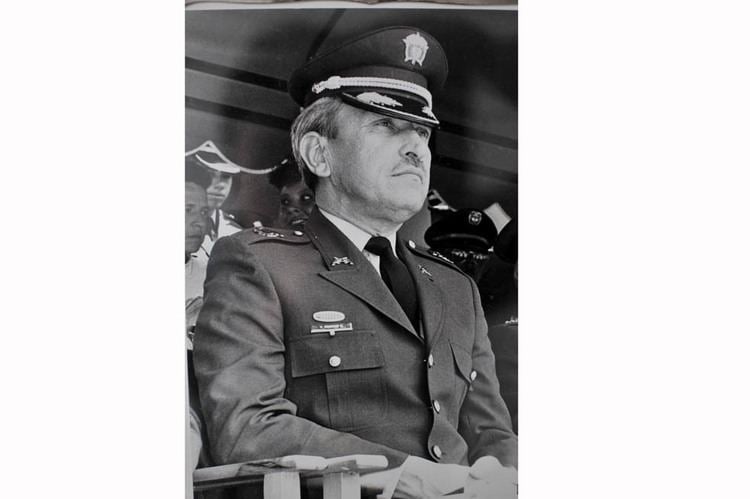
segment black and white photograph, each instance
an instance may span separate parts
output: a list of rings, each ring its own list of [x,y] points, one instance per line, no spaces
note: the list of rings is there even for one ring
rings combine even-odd
[[[188,468],[195,497],[334,498],[517,497],[518,433],[517,360],[518,327],[517,9],[513,8],[467,9],[325,9],[300,7],[186,11],[185,207],[186,331],[189,391]]]
[[[747,499],[750,438],[748,298],[750,240],[747,236],[750,92],[748,6],[731,0],[627,2],[538,0],[320,1],[277,0],[76,2],[12,2],[3,10],[2,49],[3,192],[1,418],[3,497],[262,499],[290,498]]]

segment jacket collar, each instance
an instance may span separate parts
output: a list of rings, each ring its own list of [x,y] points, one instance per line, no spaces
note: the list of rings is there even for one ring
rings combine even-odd
[[[320,276],[338,286],[367,303],[372,307],[398,324],[410,333],[421,340],[405,313],[375,269],[351,241],[315,208],[306,223],[305,230],[313,244],[320,253],[327,270],[320,272]],[[417,277],[414,273],[410,267],[413,277]]]

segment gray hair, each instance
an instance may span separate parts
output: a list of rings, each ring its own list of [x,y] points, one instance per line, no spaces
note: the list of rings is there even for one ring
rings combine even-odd
[[[336,118],[344,102],[339,97],[324,97],[315,101],[307,107],[303,109],[294,121],[291,128],[291,139],[293,155],[301,171],[302,176],[308,187],[314,191],[318,181],[318,177],[310,171],[300,153],[299,147],[302,137],[309,132],[316,132],[329,139],[335,139],[338,132]]]

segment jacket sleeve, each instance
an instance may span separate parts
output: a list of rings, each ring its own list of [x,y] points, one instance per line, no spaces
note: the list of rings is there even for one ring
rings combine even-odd
[[[505,403],[500,395],[500,390],[495,369],[495,362],[488,334],[488,330],[478,291],[476,285],[471,281],[476,321],[475,336],[472,355],[472,367],[476,374],[461,408],[458,429],[468,444],[470,464],[485,455],[495,456],[505,466],[518,467],[518,439],[513,431],[510,415]]]
[[[352,434],[336,431],[297,416],[297,406],[285,397],[285,351],[282,308],[271,277],[241,238],[226,237],[218,240],[212,251],[205,284],[204,303],[197,322],[194,347],[194,359],[201,403],[208,430],[209,445],[213,459],[219,464],[230,463],[295,454],[303,454],[329,457],[353,454],[377,454],[387,456],[390,467],[399,465],[408,457],[405,453],[360,438]]]

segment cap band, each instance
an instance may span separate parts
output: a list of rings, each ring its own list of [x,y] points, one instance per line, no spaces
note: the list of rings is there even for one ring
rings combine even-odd
[[[404,91],[418,96],[425,100],[429,109],[432,109],[432,95],[427,89],[421,86],[407,81],[389,78],[369,77],[350,77],[332,76],[326,80],[315,83],[312,87],[312,92],[318,94],[326,90],[335,90],[344,87],[364,87],[390,89]]]

